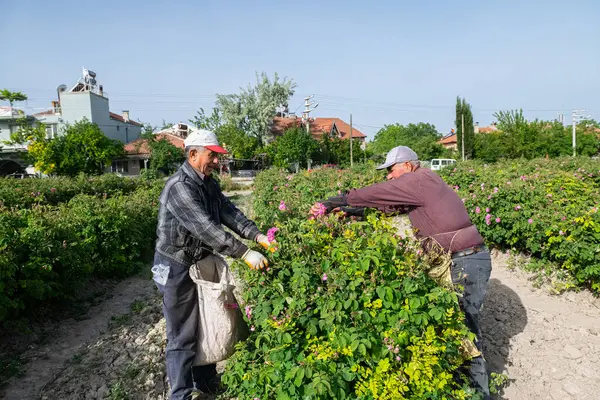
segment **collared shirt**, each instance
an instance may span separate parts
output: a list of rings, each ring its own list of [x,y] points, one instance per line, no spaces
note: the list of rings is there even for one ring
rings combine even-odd
[[[260,232],[254,223],[246,218],[242,212],[233,205],[227,197],[223,195],[216,181],[209,176],[202,176],[186,161],[182,166],[167,182],[161,194],[158,218],[156,252],[177,264],[188,266],[214,251],[224,255],[240,258],[248,248],[230,233],[223,229],[222,224],[226,226],[242,237],[253,241]]]
[[[417,238],[431,237],[438,241],[445,250],[457,251],[480,245],[484,242],[476,226],[472,223],[465,207],[458,195],[442,180],[440,176],[428,169],[418,167],[416,171],[404,174],[398,178],[351,191],[343,197],[341,202],[354,207],[372,207],[388,213],[399,212],[406,212],[416,233]]]

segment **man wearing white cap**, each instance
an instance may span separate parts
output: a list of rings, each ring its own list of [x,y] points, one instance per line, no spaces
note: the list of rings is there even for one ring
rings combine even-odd
[[[417,239],[435,239],[445,251],[452,254],[451,276],[453,283],[465,289],[459,300],[466,317],[466,324],[477,337],[476,345],[481,355],[481,332],[479,322],[479,314],[487,289],[487,285],[492,268],[490,254],[476,226],[473,225],[461,199],[435,172],[421,167],[416,152],[405,146],[394,147],[387,155],[385,162],[376,169],[388,169],[387,181],[351,191],[322,202],[328,211],[339,210],[356,215],[362,207],[375,208],[387,213],[402,212],[408,214]],[[485,359],[480,355],[471,360],[469,374],[472,382],[476,389],[483,394],[484,399],[489,399],[488,377]]]
[[[167,181],[160,198],[156,245],[153,270],[154,279],[163,295],[163,309],[167,326],[167,346],[166,353],[167,373],[171,388],[171,400],[190,400],[194,388],[206,393],[214,393],[220,389],[215,365],[191,368],[195,357],[199,317],[199,311],[196,286],[189,276],[189,267],[217,252],[224,255],[243,259],[251,269],[262,269],[268,265],[268,261],[261,253],[251,250],[221,226],[226,226],[245,239],[254,240],[266,248],[272,248],[267,236],[262,234],[253,222],[249,220],[223,195],[219,186],[210,176],[218,166],[219,155],[227,152],[219,144],[215,134],[205,130],[196,130],[184,140],[186,160],[179,170]]]

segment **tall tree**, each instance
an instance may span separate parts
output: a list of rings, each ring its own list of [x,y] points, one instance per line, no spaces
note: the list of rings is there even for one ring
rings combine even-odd
[[[462,156],[463,136],[464,134],[464,154],[466,159],[472,159],[474,150],[475,140],[473,117],[470,104],[463,98],[457,97],[455,126],[456,125],[458,147],[460,156]],[[464,116],[464,128],[465,132],[462,131],[463,119]]]
[[[145,140],[150,151],[150,158],[149,169],[155,172],[159,171],[167,175],[168,175],[175,171],[185,160],[185,155],[184,150],[172,144],[170,141],[163,137],[159,138],[154,134],[154,130],[149,124],[144,126],[144,131],[140,137]],[[139,141],[139,146],[142,146],[143,141]]]
[[[319,154],[319,144],[311,135],[301,128],[291,128],[286,131],[272,143],[267,148],[267,153],[275,166],[284,167],[288,167],[291,163],[298,162],[301,167],[306,167],[308,158],[315,160]]]
[[[20,102],[25,101],[29,98],[24,93],[20,92],[14,92],[10,91],[7,89],[3,89],[1,90],[0,91],[0,100],[9,102],[11,109],[13,106],[14,102]]]
[[[280,105],[287,106],[297,85],[292,79],[283,78],[280,82],[279,77],[276,73],[271,81],[265,72],[256,75],[256,85],[245,88],[240,88],[240,94],[217,94],[216,104],[222,115],[224,122],[240,128],[250,136],[256,137],[261,145],[265,144],[266,138],[270,136],[270,128],[277,109]]]
[[[219,126],[215,131],[215,132],[221,145],[225,147],[229,154],[235,158],[242,159],[251,159],[255,156],[257,151],[260,147],[257,137],[249,137],[242,129],[230,124]]]
[[[350,141],[346,139],[342,139],[338,137],[331,138],[327,133],[323,133],[320,143],[320,153],[319,157],[322,162],[329,164],[336,164],[340,166],[350,166]],[[353,143],[354,149],[354,153],[353,157],[355,162],[361,161],[363,159],[364,155],[357,142]]]
[[[387,125],[378,131],[369,147],[374,154],[385,154],[394,147],[403,145],[412,148],[418,155],[423,160],[448,156],[450,152],[445,149],[442,145],[438,143],[441,138],[434,125],[426,123],[420,123],[416,124],[409,124],[405,126],[399,124]]]
[[[558,157],[572,154],[572,130],[571,126],[564,127],[559,121],[546,121],[540,120],[528,121],[524,116],[522,110],[513,110],[509,111],[501,111],[493,115],[497,118],[499,131],[477,135],[475,139],[475,158],[488,162],[493,162],[503,158],[505,159],[524,158],[530,159],[538,157]],[[577,125],[577,154],[591,156],[597,154],[600,149],[600,140],[597,135],[592,121],[591,126]]]
[[[195,116],[188,121],[199,129],[203,129],[215,132],[222,124],[220,111],[217,107],[213,107],[211,115],[206,115],[204,109],[200,108]]]
[[[169,128],[173,126],[174,124],[170,122],[168,122],[163,119],[162,122],[162,127],[161,125],[160,130],[164,130]]]
[[[146,138],[150,133],[150,135],[158,129],[157,127],[149,123],[144,123],[142,127],[142,131],[140,136],[144,136],[144,134]]]

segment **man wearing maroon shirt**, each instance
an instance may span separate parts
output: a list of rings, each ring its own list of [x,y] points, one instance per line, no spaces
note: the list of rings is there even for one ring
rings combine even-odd
[[[465,312],[467,326],[477,336],[476,345],[481,353],[481,332],[479,324],[479,314],[485,296],[492,267],[490,253],[476,227],[472,223],[461,199],[437,174],[428,169],[420,167],[417,154],[408,147],[400,146],[391,150],[387,155],[385,163],[376,169],[388,169],[387,181],[351,191],[321,202],[327,208],[327,212],[338,209],[355,215],[357,208],[375,208],[387,213],[401,212],[407,213],[418,239],[434,238],[445,251],[452,254],[451,276],[454,284],[464,288],[463,296],[459,300],[461,308]],[[489,399],[489,386],[485,359],[480,355],[471,360],[469,375],[476,389],[483,394],[485,399]]]

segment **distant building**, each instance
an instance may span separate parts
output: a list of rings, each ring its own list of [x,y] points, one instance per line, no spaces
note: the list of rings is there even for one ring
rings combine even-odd
[[[124,143],[128,143],[138,138],[141,134],[142,124],[131,119],[129,110],[123,110],[121,114],[112,113],[109,109],[109,100],[104,91],[102,85],[98,85],[96,81],[96,74],[92,71],[84,69],[83,75],[69,91],[65,85],[58,86],[58,101],[53,101],[50,109],[33,115],[37,120],[47,125],[48,136],[54,136],[60,133],[65,124],[73,124],[86,118],[90,122],[97,124],[107,137],[118,140]]]
[[[447,149],[453,150],[454,151],[458,150],[457,140],[457,136],[456,134],[452,134],[443,138],[439,141],[437,142],[439,143]]]
[[[0,107],[0,176],[13,173],[17,162],[22,170],[26,167],[18,153],[28,150],[26,145],[7,145],[3,142],[10,139],[11,134],[18,130],[18,120],[24,118],[31,124],[42,123],[46,126],[47,138],[53,138],[60,135],[66,125],[75,123],[84,119],[96,124],[107,137],[126,143],[136,140],[141,134],[142,124],[131,119],[129,110],[123,110],[121,114],[112,113],[109,108],[109,100],[103,90],[103,86],[96,83],[96,74],[92,71],[84,69],[83,75],[69,91],[65,84],[58,87],[58,100],[52,101],[49,109],[30,115],[15,107]]]
[[[114,160],[111,167],[105,172],[112,172],[130,176],[136,176],[149,167],[151,160],[151,150],[146,139],[140,138],[125,145],[124,148],[126,154],[125,158]],[[179,123],[157,132],[154,134],[157,139],[165,139],[178,148],[185,149],[184,140],[195,128],[183,123]]]
[[[490,133],[498,131],[497,124],[498,123],[494,122],[489,126],[484,127],[480,127],[478,122],[476,122],[474,128],[474,133]]]
[[[350,135],[350,125],[339,118],[324,118],[319,117],[315,118],[310,118],[308,122],[308,128],[313,138],[320,140],[323,134],[327,134],[331,138],[349,139]],[[287,130],[291,128],[298,127],[306,129],[306,124],[298,117],[293,116],[291,117],[274,117],[271,132],[274,137],[281,136]],[[352,138],[362,142],[366,140],[366,135],[355,127],[352,127]]]
[[[19,127],[18,122],[21,119],[25,118],[28,123],[32,124],[36,122],[34,116],[26,114],[24,111],[18,108],[6,106],[0,106],[0,147],[4,152],[9,151],[25,150],[25,146],[17,145],[8,145],[3,142],[10,140],[10,136],[18,131]]]
[[[442,138],[438,142],[447,149],[458,151],[457,134],[453,133],[455,129],[453,129],[451,134]],[[498,131],[497,125],[496,121],[489,126],[484,127],[480,127],[478,121],[474,125],[474,134],[485,133],[492,133]]]

